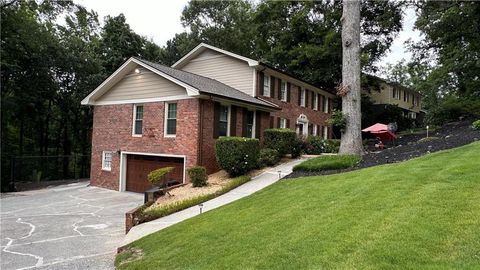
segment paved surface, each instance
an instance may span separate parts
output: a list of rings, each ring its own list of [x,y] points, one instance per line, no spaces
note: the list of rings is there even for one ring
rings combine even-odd
[[[0,270],[13,269],[113,269],[113,262],[117,247],[121,242],[124,236],[124,213],[144,202],[142,194],[124,193],[93,187],[88,187],[88,182],[82,182],[53,188],[25,192],[13,193],[2,197],[0,201],[0,243],[1,247]]]
[[[280,180],[279,173],[282,177],[291,173],[294,166],[304,161],[306,158],[295,160],[282,164],[271,169],[254,178],[249,182],[230,191],[218,197],[203,203],[203,212],[205,212],[219,207],[249,195],[266,187]],[[135,226],[129,232],[120,246],[123,246],[128,244],[143,237],[195,216],[199,214],[199,206],[194,206],[162,218],[158,219]]]

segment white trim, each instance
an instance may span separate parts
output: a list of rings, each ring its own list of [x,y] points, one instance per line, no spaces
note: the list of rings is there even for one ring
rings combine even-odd
[[[250,138],[256,138],[256,119],[257,111],[255,110],[253,110],[253,118],[252,133],[252,137]]]
[[[318,111],[318,107],[319,93],[313,92],[314,96],[313,101],[314,99],[314,105],[313,109],[314,111]]]
[[[93,102],[89,105],[113,105],[123,104],[144,103],[156,102],[165,101],[173,101],[178,100],[195,98],[195,96],[181,95],[175,95],[177,96],[161,97],[155,98],[135,99],[131,99],[115,101],[107,101]]]
[[[272,96],[271,90],[272,78],[270,75],[264,73],[264,82],[262,86],[263,90],[263,96],[270,97]],[[265,86],[266,78],[268,78],[268,84],[267,89],[269,94],[267,96]]]
[[[145,113],[145,109],[143,104],[134,104],[133,107],[133,111],[132,128],[132,137],[142,137],[143,135],[143,127],[144,119],[143,114]],[[142,106],[143,110],[142,115],[142,129],[140,134],[136,134],[135,131],[135,124],[137,119],[136,118],[137,106]]]
[[[280,100],[284,102],[287,102],[288,98],[288,92],[287,81],[283,80],[281,80],[280,91]],[[282,86],[284,86],[284,97],[282,97]]]
[[[105,171],[111,171],[113,159],[113,151],[102,151],[102,170]],[[105,164],[105,157],[108,152],[111,156],[110,165],[110,167],[106,167]]]
[[[255,97],[256,95],[257,78],[257,73],[255,68],[252,68],[253,72],[253,83],[252,96]]]
[[[186,155],[164,154],[151,153],[139,152],[135,152],[124,151],[120,152],[120,159],[119,180],[119,191],[121,192],[125,192],[126,190],[126,175],[127,155],[134,155],[155,156],[168,157],[183,158],[184,162],[183,163],[183,184],[185,183],[186,171],[186,167],[187,159]]]
[[[177,118],[178,107],[178,103],[176,102],[165,102],[164,119],[164,137],[167,138],[174,138],[176,137],[176,130],[175,132],[175,134],[167,134],[167,128],[168,112],[168,108],[170,104],[176,104],[176,115],[175,119],[177,122],[178,116]]]
[[[249,66],[255,66],[259,65],[259,62],[255,60],[245,57],[239,55],[219,48],[203,43],[201,43],[198,45],[170,67],[177,68],[181,68],[184,64],[188,63],[189,60],[205,50],[206,49],[210,49],[217,52],[227,55],[240,60],[247,62]]]
[[[318,125],[317,124],[313,124],[312,130],[313,136],[317,136],[318,134]]]
[[[306,97],[306,89],[302,87],[300,89],[300,107],[306,107],[306,102],[307,104]]]
[[[287,119],[283,118],[280,118],[280,124],[279,128],[287,128]]]
[[[136,67],[137,64],[164,78],[176,84],[185,88],[188,96],[192,96],[199,95],[199,90],[158,70],[132,57],[130,58],[119,68],[86,97],[81,101],[81,105],[102,105],[100,104],[95,104],[95,98],[99,97],[109,90],[115,84],[114,79],[116,79],[117,75],[126,75],[128,72]],[[126,70],[127,65],[130,69]]]

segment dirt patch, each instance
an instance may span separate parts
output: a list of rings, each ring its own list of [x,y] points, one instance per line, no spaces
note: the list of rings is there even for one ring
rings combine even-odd
[[[118,255],[116,258],[115,263],[116,267],[118,267],[124,264],[126,264],[143,258],[144,254],[142,249],[132,247],[128,247],[117,251]]]
[[[447,124],[428,135],[436,139],[426,139],[426,133],[406,135],[401,136],[396,142],[396,146],[391,147],[381,151],[368,153],[363,156],[361,162],[354,167],[346,169],[317,172],[313,172],[295,171],[284,178],[296,178],[305,176],[326,175],[339,173],[390,163],[394,163],[403,161],[418,157],[426,154],[442,150],[458,147],[480,140],[480,131],[472,129],[470,121],[462,121]]]

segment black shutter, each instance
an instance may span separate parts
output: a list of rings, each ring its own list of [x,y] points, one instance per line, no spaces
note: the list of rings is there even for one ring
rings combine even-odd
[[[278,99],[281,100],[282,98],[281,94],[282,80],[280,79],[278,79],[277,87]]]
[[[287,119],[286,122],[286,128],[290,128],[290,119]]]
[[[298,93],[298,106],[301,106],[301,96],[302,90],[301,92],[301,87],[297,87]]]
[[[260,72],[258,73],[259,77],[258,92],[258,94],[263,96],[264,92],[263,93],[264,77],[264,73],[262,72]]]
[[[248,110],[244,108],[243,110],[242,119],[242,135],[243,137],[247,137],[247,116]]]
[[[230,110],[231,115],[230,120],[231,120],[230,125],[230,136],[236,136],[236,123],[237,111],[237,107],[233,105],[231,105],[231,112]]]
[[[261,120],[262,112],[260,111],[256,111],[255,128],[255,136],[256,138],[260,138],[261,128]]]
[[[274,128],[274,116],[270,116],[270,128]]]
[[[306,89],[305,92],[305,107],[308,108],[309,106],[309,90]]]
[[[322,95],[318,94],[317,103],[317,105],[318,111],[322,111],[321,103],[321,99]]]
[[[219,137],[219,125],[220,107],[220,103],[216,102],[214,104],[214,115],[213,132],[213,138],[215,138],[215,139]]]
[[[275,82],[276,80],[274,76],[270,76],[270,97],[275,98]]]
[[[315,107],[315,97],[317,94],[316,93],[312,91],[311,106],[312,109],[316,108]]]
[[[287,83],[287,102],[290,102],[291,98],[291,85],[288,81]]]
[[[280,128],[280,125],[281,119],[282,118],[278,117],[277,122],[277,128]]]

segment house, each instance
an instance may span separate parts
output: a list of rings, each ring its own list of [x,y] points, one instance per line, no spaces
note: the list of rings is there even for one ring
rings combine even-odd
[[[92,141],[91,174],[91,184],[121,191],[142,192],[151,187],[146,179],[149,172],[157,168],[168,166],[175,167],[170,179],[180,183],[188,182],[185,169],[197,165],[205,166],[210,174],[218,170],[214,150],[215,139],[221,136],[240,136],[257,138],[262,142],[264,129],[274,127],[291,128],[303,135],[321,135],[327,138],[331,137],[331,129],[326,123],[332,108],[333,94],[260,62],[205,44],[200,44],[171,67],[132,57],[83,100],[81,104],[94,106]]]
[[[412,119],[422,118],[424,114],[421,108],[421,94],[411,89],[396,83],[389,82],[376,76],[368,75],[370,81],[376,82],[370,86],[374,85],[377,87],[367,87],[362,88],[362,94],[369,96],[376,106],[379,111],[387,104],[396,105],[404,111],[405,117]]]

